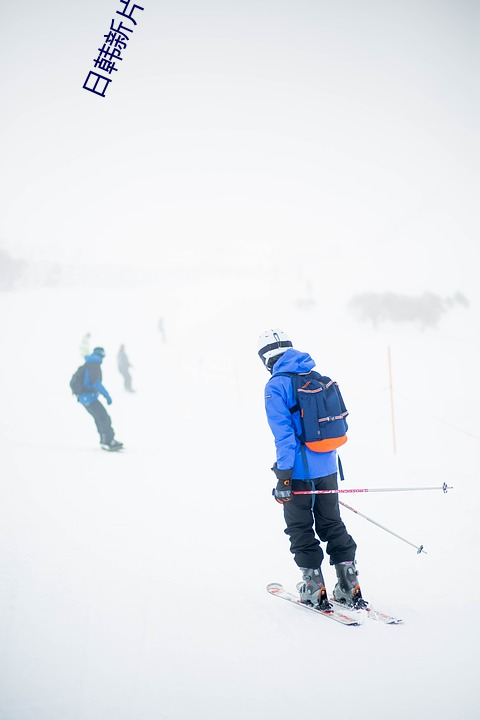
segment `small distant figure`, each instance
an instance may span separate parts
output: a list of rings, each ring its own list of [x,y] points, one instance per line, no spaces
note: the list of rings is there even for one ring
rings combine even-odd
[[[81,342],[80,347],[80,354],[82,358],[84,358],[90,353],[90,349],[91,335],[88,331],[84,336]]]
[[[164,322],[164,318],[160,316],[158,323],[158,329],[162,339],[163,344],[164,343],[166,342],[166,338]]]
[[[101,347],[95,347],[92,353],[85,357],[85,363],[77,369],[70,382],[70,386],[78,401],[93,417],[100,437],[100,443],[102,448],[109,451],[116,451],[123,448],[123,444],[115,439],[110,416],[103,405],[98,399],[99,393],[104,397],[108,405],[112,404],[112,399],[102,383],[102,377],[101,364],[105,356],[105,350]]]
[[[130,392],[134,392],[132,388],[132,381],[130,373],[129,368],[133,367],[129,361],[128,357],[126,353],[124,344],[121,344],[117,355],[117,363],[119,371],[122,376],[124,380],[124,386],[126,391]]]

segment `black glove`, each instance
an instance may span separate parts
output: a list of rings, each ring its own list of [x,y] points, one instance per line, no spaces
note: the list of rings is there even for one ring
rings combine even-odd
[[[292,499],[292,480],[293,468],[288,470],[279,470],[276,463],[273,464],[272,470],[275,474],[278,480],[276,488],[272,489],[272,494],[277,502],[284,504]]]

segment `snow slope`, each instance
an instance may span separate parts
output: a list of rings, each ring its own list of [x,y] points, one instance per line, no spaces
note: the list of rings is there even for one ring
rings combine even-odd
[[[0,523],[0,720],[207,720],[353,716],[359,720],[461,720],[475,717],[480,708],[476,687],[480,577],[477,571],[479,486],[478,481],[478,309],[445,315],[438,329],[422,333],[414,327],[389,326],[376,331],[351,319],[341,304],[327,317],[275,295],[256,278],[243,276],[183,282],[173,274],[169,283],[121,290],[40,289],[0,295],[2,338],[0,452],[2,457]],[[447,495],[439,491],[347,495],[346,502],[416,544],[424,544],[427,554],[418,555],[413,548],[345,509],[342,514],[357,544],[363,594],[374,604],[404,616],[405,625],[392,628],[371,622],[359,628],[345,628],[269,597],[264,587],[277,580],[293,590],[300,576],[289,554],[280,507],[271,499],[273,444],[263,411],[263,386],[268,378],[256,355],[256,337],[266,326],[284,326],[300,349],[310,351],[322,371],[338,379],[350,410],[350,441],[342,453],[347,488],[454,485]],[[103,379],[114,400],[111,413],[117,436],[127,447],[122,455],[101,452],[92,420],[69,394],[68,379],[81,360],[77,348],[86,330],[107,349]],[[133,364],[134,395],[124,393],[114,357],[122,341]],[[390,345],[393,365],[397,453],[393,455],[387,357]],[[164,315],[168,342],[163,343],[156,324]],[[327,585],[333,587],[334,571],[325,566]]]

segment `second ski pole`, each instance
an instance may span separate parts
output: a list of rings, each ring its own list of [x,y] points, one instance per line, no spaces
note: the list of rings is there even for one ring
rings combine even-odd
[[[427,554],[422,545],[418,546],[402,537],[369,517],[343,502],[339,500],[339,504],[365,519],[373,524],[377,526],[406,543],[412,546],[417,550],[417,554],[423,553]]]

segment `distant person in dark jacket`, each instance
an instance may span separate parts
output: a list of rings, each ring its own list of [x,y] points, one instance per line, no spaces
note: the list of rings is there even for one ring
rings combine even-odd
[[[131,376],[129,370],[132,366],[130,362],[126,353],[124,344],[122,344],[119,349],[117,356],[117,362],[118,368],[124,380],[124,384],[125,390],[129,392],[133,392],[132,385],[132,381]]]
[[[112,399],[102,383],[102,376],[101,365],[106,353],[102,347],[95,347],[92,353],[85,357],[85,368],[83,384],[84,386],[83,391],[78,394],[77,399],[93,417],[100,437],[100,443],[103,449],[110,450],[120,450],[124,444],[115,440],[110,416],[103,405],[98,398],[100,394],[104,397],[108,405],[112,404]]]

